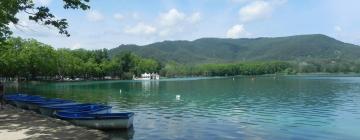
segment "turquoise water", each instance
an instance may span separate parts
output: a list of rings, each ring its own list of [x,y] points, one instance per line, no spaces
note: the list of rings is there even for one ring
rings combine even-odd
[[[122,130],[107,132],[112,138],[135,139],[252,139],[316,139],[320,140],[337,139],[360,139],[360,77],[330,76],[292,76],[268,77],[264,76],[253,79],[248,77],[222,78],[200,78],[172,79],[157,81],[104,81],[82,82],[46,83],[39,82],[16,85],[11,89],[44,96],[70,99],[82,102],[96,102],[105,103],[114,107],[112,111],[130,111],[135,112],[134,127],[126,131]]]

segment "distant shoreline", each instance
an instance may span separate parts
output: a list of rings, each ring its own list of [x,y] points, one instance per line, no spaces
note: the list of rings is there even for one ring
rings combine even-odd
[[[134,80],[128,79],[130,80],[122,79],[109,79],[89,80],[40,80],[22,81],[18,82],[14,81],[5,81],[8,83],[23,83],[42,82],[48,82],[52,83],[71,82],[93,82],[100,81],[98,82],[105,81],[135,81],[139,82],[146,81],[163,81],[181,79],[181,80],[184,79],[192,78],[197,79],[205,79],[222,78],[241,77],[265,77],[269,76],[273,77],[274,76],[347,76],[345,77],[352,76],[360,76],[360,73],[326,73],[321,72],[317,73],[306,73],[286,74],[281,73],[277,74],[273,74],[253,75],[244,75],[224,76],[188,76],[168,77],[162,77],[158,80]]]

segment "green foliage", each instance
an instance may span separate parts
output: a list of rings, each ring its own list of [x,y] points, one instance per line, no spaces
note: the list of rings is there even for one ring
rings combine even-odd
[[[347,73],[352,72],[359,73],[360,71],[360,61],[356,60],[351,60],[353,61],[347,60],[309,60],[307,61],[300,61],[292,62],[293,67],[297,72],[302,73],[320,72],[329,73]]]
[[[142,58],[132,53],[124,53],[112,58],[109,57],[107,49],[93,50],[89,50],[79,49],[75,50],[65,49],[54,49],[50,46],[36,41],[32,39],[10,38],[5,43],[0,45],[1,50],[0,55],[0,77],[13,77],[36,80],[37,79],[62,79],[66,77],[73,78],[96,79],[102,79],[106,76],[117,77],[117,78],[128,79],[135,75],[145,72],[158,72],[160,68],[158,62],[154,60]]]
[[[0,3],[0,10],[1,8],[0,17],[0,42],[2,42],[10,36],[12,32],[11,32],[9,27],[10,23],[17,25],[15,24],[17,24],[19,20],[16,16],[17,13],[22,12],[23,12],[29,15],[29,19],[44,25],[49,25],[57,28],[58,29],[60,34],[64,34],[68,36],[70,36],[70,35],[67,30],[68,24],[66,19],[58,19],[51,13],[49,8],[44,6],[38,6],[40,7],[35,6],[33,0],[1,0]],[[87,4],[90,0],[63,0],[65,9],[79,9],[86,10],[90,8]]]
[[[256,75],[281,73],[286,74],[307,73],[318,72],[337,73],[360,72],[360,62],[356,59],[351,60],[335,58],[331,59],[312,59],[288,61],[280,61],[274,60],[242,61],[226,63],[202,63],[192,64],[180,63],[176,61],[165,61],[161,65],[156,59],[144,58],[132,52],[126,51],[111,56],[109,50],[105,49],[93,50],[75,49],[77,50],[63,49],[55,49],[48,45],[39,42],[33,39],[10,38],[0,45],[0,77],[7,77],[34,80],[51,80],[67,78],[103,79],[107,76],[122,79],[130,79],[134,75],[139,76],[142,72],[159,73],[163,76],[171,77],[188,76],[222,76],[245,75]]]
[[[121,60],[120,62],[120,66],[122,69],[122,70],[124,73],[123,77],[126,79],[128,79],[132,78],[133,75],[139,75],[146,72],[148,73],[151,72],[158,72],[160,68],[160,66],[158,62],[152,59],[144,59],[132,53],[128,52],[124,52],[114,57],[113,59],[117,60]]]
[[[317,59],[338,60],[359,60],[360,52],[360,47],[355,45],[344,43],[324,35],[300,35],[298,36],[267,38],[260,38],[248,39],[244,38],[238,39],[230,39],[208,38],[199,39],[194,41],[167,41],[155,43],[143,46],[131,45],[122,45],[116,48],[110,50],[110,55],[115,55],[122,52],[132,52],[142,57],[155,59],[164,64],[172,61],[183,64],[192,64],[190,65],[209,63],[230,63],[242,61],[269,61],[273,60],[278,61],[305,61]]]
[[[55,51],[49,46],[36,41],[37,40],[23,40],[19,38],[15,38],[7,41],[6,45],[0,47],[6,48],[0,53],[0,56],[2,63],[3,75],[12,77],[16,76],[29,77],[35,78],[36,76],[41,75],[46,76],[55,74],[55,60],[51,58],[55,55]]]
[[[170,63],[166,65],[162,72],[162,74],[163,74],[170,77],[183,76],[223,76],[246,75],[252,75],[273,74],[283,72],[287,69],[291,67],[290,63],[286,62],[275,61],[271,61],[269,62],[243,62],[239,63],[217,64],[202,64],[193,66],[179,65],[173,62]]]

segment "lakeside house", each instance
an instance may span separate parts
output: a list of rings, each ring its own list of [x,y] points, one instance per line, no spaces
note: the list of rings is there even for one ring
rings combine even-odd
[[[146,73],[141,74],[141,77],[135,77],[135,75],[133,75],[133,80],[159,80],[160,79],[160,75],[156,73],[148,73],[144,72]]]

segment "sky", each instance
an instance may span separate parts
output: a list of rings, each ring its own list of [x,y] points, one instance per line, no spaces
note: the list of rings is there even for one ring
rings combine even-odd
[[[91,9],[86,11],[78,10],[66,10],[62,8],[63,3],[62,0],[34,0],[35,4],[40,6],[48,6],[55,15],[60,18],[67,18],[69,25],[68,30],[72,36],[59,35],[57,30],[52,27],[40,25],[28,20],[26,14],[20,12],[17,16],[21,21],[16,25],[10,25],[11,30],[14,32],[14,36],[19,36],[25,38],[33,38],[57,48],[66,48],[75,49],[82,48],[89,49],[114,48],[122,44],[132,44],[143,45],[166,40],[193,40],[206,37],[229,38],[241,38],[274,37],[308,34],[324,34],[342,41],[360,45],[360,8],[360,0],[90,0]]]

